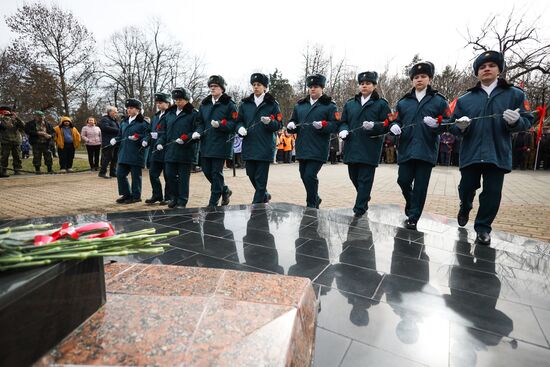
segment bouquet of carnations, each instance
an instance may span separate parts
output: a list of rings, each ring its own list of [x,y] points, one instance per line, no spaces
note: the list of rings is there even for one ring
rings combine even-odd
[[[51,264],[62,261],[73,260],[82,260],[93,257],[106,256],[125,256],[135,254],[158,254],[163,253],[165,248],[171,245],[157,242],[161,240],[178,235],[179,231],[174,231],[158,234],[154,228],[125,233],[116,234],[112,225],[106,222],[96,222],[77,227],[65,222],[60,229],[54,229],[51,224],[32,224],[21,226],[0,228],[0,271],[19,268]]]

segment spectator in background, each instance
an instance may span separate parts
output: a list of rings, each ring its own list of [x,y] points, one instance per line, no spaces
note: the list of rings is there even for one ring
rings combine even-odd
[[[81,137],[77,129],[73,126],[71,118],[67,116],[63,116],[59,125],[53,128],[56,134],[55,141],[59,157],[60,170],[64,170],[68,173],[73,171],[73,162],[75,154],[75,150],[79,148]]]
[[[393,164],[396,162],[395,158],[396,154],[395,143],[396,137],[390,134],[386,134],[384,142],[385,162],[387,164]]]
[[[102,117],[99,123],[99,127],[101,131],[102,140],[101,144],[102,148],[101,165],[98,176],[106,179],[116,177],[116,171],[118,151],[118,145],[111,145],[110,143],[111,139],[116,138],[119,132],[120,126],[117,120],[117,116],[118,112],[116,107],[108,106],[106,110],[106,114]],[[107,169],[109,165],[109,176],[107,176]]]
[[[42,156],[44,157],[44,162],[47,168],[48,173],[53,173],[52,164],[52,155],[49,148],[55,134],[53,127],[45,119],[45,114],[41,111],[34,111],[34,119],[25,124],[25,131],[29,137],[29,142],[32,147],[33,155],[33,166],[34,164],[36,174],[41,174],[40,170],[41,166]]]
[[[517,134],[514,140],[514,164],[513,169],[519,168],[523,171],[526,167],[528,155],[530,151],[530,143],[529,145],[530,137],[528,132],[522,131]]]
[[[233,146],[235,162],[235,168],[244,168],[244,165],[242,159],[242,145],[243,139],[240,135],[236,135],[234,139]]]
[[[451,154],[453,150],[453,145],[455,141],[454,135],[448,132],[445,132],[440,135],[439,154],[439,165],[450,166]]]
[[[22,155],[22,159],[26,159],[30,157],[30,151],[31,147],[30,145],[28,136],[26,134],[22,134],[22,142],[21,147]]]
[[[96,124],[95,117],[88,117],[87,121],[87,125],[82,128],[81,135],[82,140],[86,146],[90,168],[93,172],[99,170],[99,160],[102,140],[101,135],[101,130]]]
[[[294,147],[294,139],[293,135],[289,134],[287,130],[285,128],[283,135],[282,134],[283,146],[283,162],[286,163],[291,163],[292,161],[292,154]]]

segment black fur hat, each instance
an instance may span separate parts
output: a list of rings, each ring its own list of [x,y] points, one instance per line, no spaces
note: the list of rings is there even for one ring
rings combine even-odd
[[[269,83],[269,79],[267,75],[260,73],[253,73],[250,78],[250,83],[252,84],[255,82],[257,82],[263,85],[267,88]]]
[[[181,87],[177,87],[171,92],[173,100],[178,99],[183,99],[188,101],[190,100],[190,96],[188,91],[185,88]]]
[[[170,94],[161,92],[159,92],[154,94],[155,102],[163,102],[170,103],[172,102]]]
[[[223,77],[219,75],[213,75],[208,78],[207,86],[209,87],[213,84],[215,84],[221,87],[224,93],[225,91],[226,84]]]
[[[431,78],[433,78],[435,73],[435,69],[434,64],[428,61],[422,61],[413,65],[409,71],[409,76],[411,80],[417,75],[420,74],[425,74],[429,76]]]
[[[365,82],[363,81],[374,83],[372,84],[377,84],[378,78],[378,73],[374,71],[364,71],[366,72],[359,73],[357,77],[358,83]]]
[[[473,66],[474,74],[477,76],[479,68],[481,67],[481,65],[487,62],[493,62],[497,64],[500,73],[502,73],[505,67],[505,62],[502,53],[495,51],[486,51],[478,56],[474,61]]]
[[[137,99],[133,98],[128,98],[125,103],[125,107],[134,107],[141,110],[143,105],[141,101]]]
[[[324,88],[326,83],[326,77],[320,74],[315,74],[308,76],[306,80],[307,86],[308,87],[310,87],[316,85],[322,87],[320,88]]]

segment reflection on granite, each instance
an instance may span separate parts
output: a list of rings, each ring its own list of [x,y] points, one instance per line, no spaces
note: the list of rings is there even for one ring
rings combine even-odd
[[[207,347],[202,343],[188,350],[184,361],[217,366],[223,358],[232,358],[236,365],[249,363],[244,359],[238,360],[238,349],[258,348],[253,335],[263,337],[277,330],[273,343],[294,333],[316,336],[314,366],[349,366],[366,365],[389,366],[489,366],[510,365],[537,366],[547,365],[550,358],[550,244],[494,230],[490,247],[476,245],[472,223],[460,230],[455,220],[425,213],[418,224],[418,231],[403,229],[403,207],[395,205],[375,205],[360,219],[354,218],[351,209],[307,209],[291,204],[275,203],[271,204],[227,206],[214,209],[194,208],[172,211],[163,209],[143,212],[46,219],[52,223],[112,220],[119,232],[153,227],[161,231],[180,229],[181,235],[168,241],[174,247],[164,255],[128,258],[129,264],[115,264],[117,270],[106,268],[109,297],[146,297],[144,289],[169,298],[181,292],[189,297],[211,300],[204,308],[213,332],[223,327],[219,334],[197,334],[198,340],[211,342],[216,353],[211,356],[200,355]],[[167,273],[149,269],[147,264],[173,264],[168,269],[189,266],[197,268],[187,279],[203,279],[201,271],[218,271],[203,268],[227,269],[214,285],[206,281],[204,290],[215,288],[214,296],[177,282],[178,270]],[[225,318],[240,314],[243,329],[227,330],[209,313],[214,304]],[[312,280],[317,295],[318,311],[296,305],[314,304],[313,291],[303,291],[301,298],[281,291],[282,284],[297,293],[306,277]],[[308,356],[303,338],[292,341],[284,360],[305,361]],[[261,357],[276,363],[282,360],[271,348],[263,348]],[[297,276],[303,279],[281,284],[276,274]],[[142,290],[131,282],[150,281]],[[264,316],[273,320],[259,328]],[[258,297],[257,307],[249,304],[253,296]],[[265,305],[278,306],[266,312]],[[228,344],[226,338],[234,338],[236,343]],[[291,330],[287,319],[293,319]],[[311,325],[317,317],[316,329]],[[244,274],[228,270],[242,270]]]
[[[317,302],[309,279],[214,269],[178,266],[112,263],[106,265],[108,299],[106,305],[39,361],[37,365],[186,365],[196,366],[211,365],[227,365],[250,366],[266,365],[281,366],[309,366],[312,356]]]

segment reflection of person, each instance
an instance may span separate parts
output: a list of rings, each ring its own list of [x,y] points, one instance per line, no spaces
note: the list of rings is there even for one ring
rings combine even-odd
[[[473,328],[467,328],[470,337],[457,338],[461,344],[461,354],[460,358],[464,365],[475,365],[477,358],[475,352],[488,346],[496,346],[504,336],[508,336],[513,329],[513,321],[505,314],[496,307],[502,284],[496,274],[496,250],[489,247],[474,247],[474,257],[457,255],[458,266],[452,266],[449,283],[450,289],[450,295],[444,295],[447,306],[473,324]],[[467,238],[467,230],[459,228],[459,240],[455,242],[456,253],[470,253],[470,244]],[[478,276],[474,276],[476,270],[483,272],[483,282],[478,282]],[[476,256],[483,251],[485,261],[476,261]],[[488,330],[493,334],[475,332],[474,328]],[[480,292],[488,296],[480,297]]]
[[[244,256],[246,264],[257,268],[269,270],[280,274],[284,274],[284,268],[279,265],[274,236],[270,232],[266,208],[259,208],[253,210],[250,218],[247,223],[247,233],[243,238],[243,242],[255,244],[261,244],[261,246],[252,245],[244,248]]]
[[[400,238],[407,238],[407,231],[401,228],[397,228],[397,232],[394,239],[394,246],[392,257],[390,272],[393,275],[397,275],[415,279],[417,281],[402,281],[395,277],[391,278],[386,291],[387,300],[396,314],[400,316],[401,320],[396,327],[396,334],[400,341],[406,344],[413,344],[417,342],[419,336],[419,332],[417,324],[421,319],[421,315],[415,310],[416,302],[413,303],[409,301],[415,297],[422,297],[422,291],[428,286],[429,278],[429,258],[424,251],[424,245],[419,259],[410,259],[410,261],[400,255],[410,252],[412,248],[409,241]],[[424,240],[423,237],[415,241],[422,244]]]
[[[354,218],[349,227],[346,240],[342,245],[343,251],[340,256],[340,264],[334,265],[334,271],[336,284],[339,291],[348,298],[348,303],[352,305],[352,309],[350,313],[350,320],[354,325],[361,326],[366,326],[369,322],[368,308],[379,303],[379,301],[361,296],[357,294],[365,294],[365,289],[369,294],[373,294],[384,276],[376,271],[376,261],[375,252],[371,236],[365,237],[365,229],[359,229],[356,226],[358,219]],[[359,272],[351,266],[341,264],[342,263],[351,264],[374,270],[367,273]],[[357,257],[354,248],[370,251],[362,251],[366,256]],[[364,277],[366,273],[369,277]]]

